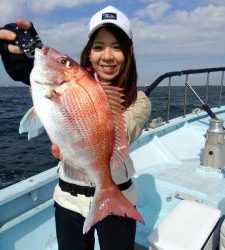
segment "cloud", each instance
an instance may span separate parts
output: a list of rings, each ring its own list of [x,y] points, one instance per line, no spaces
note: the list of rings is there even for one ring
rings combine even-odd
[[[138,10],[136,13],[136,15],[142,17],[146,16],[153,20],[158,20],[162,18],[168,10],[170,10],[172,7],[169,3],[165,2],[155,2],[150,4],[144,9]]]
[[[206,4],[221,5],[225,5],[225,0],[201,0],[204,1],[202,2]]]
[[[101,3],[105,1],[106,0],[91,0],[93,1],[87,0],[63,0],[65,1],[59,0],[37,0],[39,1],[28,0],[31,10],[35,13],[41,12],[44,13],[52,11],[58,7],[70,8],[75,7],[86,5],[90,5]]]
[[[88,23],[86,19],[79,19],[70,22],[62,23],[63,24],[52,26],[49,30],[49,25],[45,28],[40,29],[39,33],[42,39],[43,43],[48,44],[48,45],[65,53],[72,57],[76,57],[77,60],[79,60],[79,56],[82,49],[86,42],[87,38],[88,27]]]
[[[181,10],[176,10],[156,22],[152,23],[143,19],[143,21],[137,11],[137,16],[132,21],[133,32],[135,37],[136,51],[141,55],[146,55],[155,58],[172,56],[170,57],[188,56],[192,56],[217,55],[221,54],[225,52],[225,34],[224,30],[225,24],[225,5],[211,5],[201,6],[191,11]]]
[[[134,41],[136,57],[140,65],[145,64],[142,74],[149,73],[149,64],[153,67],[165,68],[166,63],[172,67],[172,63],[178,67],[182,64],[182,68],[189,59],[193,62],[207,62],[211,65],[213,58],[215,63],[219,62],[219,58],[223,65],[222,56],[225,51],[225,0],[179,0],[175,1],[169,0],[140,0],[138,1],[130,1],[133,7],[124,11],[130,16],[134,37]],[[2,11],[0,17],[0,25],[14,21],[18,16],[31,20],[34,24],[43,42],[79,60],[80,53],[86,43],[87,37],[89,17],[93,14],[93,4],[102,3],[107,1],[103,0],[93,0],[94,2],[84,0],[80,1],[76,0],[55,1],[51,0],[46,1],[42,0],[37,1],[33,0],[0,0],[0,7]],[[69,14],[73,8],[78,9],[82,11],[80,15],[74,16]],[[139,10],[136,6],[141,6]]]
[[[3,25],[7,23],[15,21],[16,18],[21,17],[33,17],[36,15],[43,16],[49,13],[50,14],[54,14],[50,12],[52,12],[56,9],[61,7],[67,9],[80,7],[88,5],[99,4],[105,2],[105,0],[91,0],[93,1],[85,0],[63,0],[65,1],[57,0],[37,0],[39,1],[31,0],[0,0],[0,8],[1,12],[0,19],[0,25]]]
[[[0,3],[0,8],[1,12],[0,19],[0,25],[4,25],[6,23],[14,21],[15,17],[15,13],[16,15],[17,16],[21,16],[24,10],[24,6],[25,0],[19,0],[21,1],[15,0],[1,0]]]

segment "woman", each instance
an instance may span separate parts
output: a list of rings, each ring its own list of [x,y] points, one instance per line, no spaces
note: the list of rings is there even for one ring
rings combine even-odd
[[[143,92],[137,91],[137,75],[132,40],[132,34],[128,18],[120,11],[112,6],[108,6],[95,14],[91,19],[90,23],[89,40],[82,53],[81,58],[81,65],[93,75],[97,81],[106,83],[123,88],[125,96],[124,111],[126,120],[128,141],[131,143],[141,134],[142,129],[148,118],[150,111],[150,102]],[[84,221],[89,211],[90,205],[93,199],[93,195],[95,183],[90,186],[71,177],[65,165],[63,167],[63,162],[59,162],[59,183],[56,187],[54,193],[56,228],[58,244],[60,250],[70,250],[74,249],[83,250],[89,250],[94,249],[94,231],[97,230],[100,247],[103,250],[129,250],[134,249],[136,222],[132,219],[110,215],[95,225],[88,233],[83,235],[82,230]],[[15,39],[15,34],[5,30],[0,30],[0,39],[4,40],[0,46],[0,50],[5,67],[10,76],[14,79],[29,83],[29,73],[33,65],[33,61],[22,55],[18,47],[8,44]],[[129,201],[134,205],[136,201],[135,189],[131,179],[135,171],[133,165],[132,161],[129,156],[125,161],[122,168],[115,170],[111,170],[111,174],[114,181]],[[31,24],[24,20],[18,20],[18,26],[27,29],[31,28]]]

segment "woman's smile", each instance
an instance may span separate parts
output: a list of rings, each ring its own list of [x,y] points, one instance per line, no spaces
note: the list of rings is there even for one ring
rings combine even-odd
[[[104,72],[110,74],[113,73],[116,66],[117,65],[101,65],[101,66],[103,69],[103,71],[106,71]]]

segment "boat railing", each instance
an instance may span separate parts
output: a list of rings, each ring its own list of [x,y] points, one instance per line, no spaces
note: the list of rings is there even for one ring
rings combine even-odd
[[[173,86],[183,86],[183,97],[182,114],[179,114],[185,117],[187,113],[188,97],[188,90],[191,89],[193,94],[198,98],[202,105],[202,109],[208,112],[210,116],[213,115],[213,113],[210,114],[210,104],[208,104],[209,98],[209,88],[212,87],[217,86],[217,91],[219,91],[218,96],[215,92],[214,95],[218,97],[216,97],[216,104],[214,101],[214,106],[220,107],[222,102],[224,83],[224,75],[225,67],[214,67],[216,68],[211,68],[191,69],[179,71],[168,72],[160,76],[150,84],[146,84],[147,86],[145,90],[146,95],[150,97],[151,93],[157,86],[163,82],[164,86],[168,87],[166,111],[166,117],[165,121],[168,122],[171,118],[171,102],[172,104],[171,95]],[[204,87],[204,92],[202,100],[194,90],[194,86],[200,86]],[[190,78],[197,75],[201,77],[201,82],[202,80],[205,82],[202,86],[202,83],[199,84],[199,80],[192,85],[192,81]],[[212,74],[214,78],[212,84],[210,84],[211,76]],[[178,76],[178,81],[176,80]],[[206,74],[206,79],[205,77]],[[215,80],[216,77],[216,82]]]

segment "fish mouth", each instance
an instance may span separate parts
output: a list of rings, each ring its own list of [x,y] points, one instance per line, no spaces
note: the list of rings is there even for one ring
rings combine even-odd
[[[47,55],[50,49],[48,46],[44,45],[41,50],[41,52],[45,55]]]
[[[42,48],[35,48],[35,54],[45,55],[45,57],[48,53],[50,49],[48,46],[44,45],[43,44]]]

